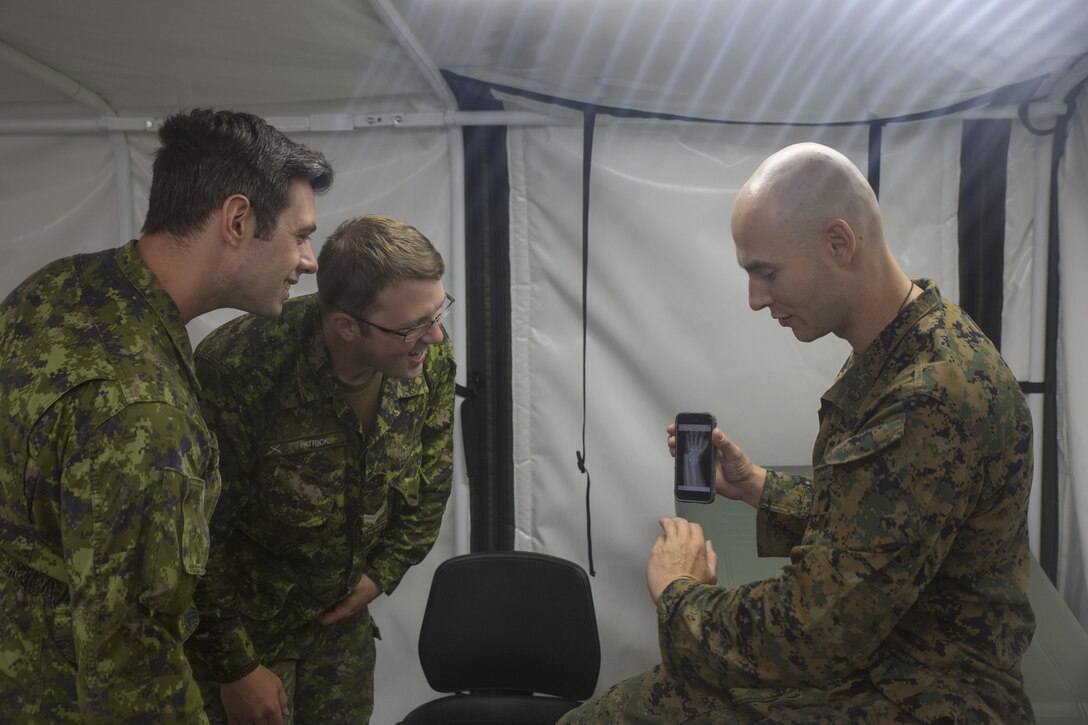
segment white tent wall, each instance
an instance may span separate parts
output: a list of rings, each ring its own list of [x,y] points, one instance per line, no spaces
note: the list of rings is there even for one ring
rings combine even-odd
[[[0,269],[0,295],[4,296],[31,271],[63,254],[95,250],[116,244],[120,236],[117,214],[115,172],[112,147],[108,136],[103,134],[90,136],[0,136],[0,216],[4,221],[0,235],[4,261]]]
[[[1068,139],[1058,176],[1061,269],[1066,270],[1060,285],[1061,310],[1059,344],[1058,408],[1061,434],[1059,438],[1059,560],[1058,583],[1060,591],[1080,621],[1088,627],[1088,413],[1088,379],[1083,372],[1088,366],[1088,329],[1083,316],[1088,308],[1088,288],[1081,276],[1088,267],[1088,122],[1088,90],[1082,89],[1079,94],[1077,111],[1069,127]]]
[[[72,135],[0,136],[0,217],[6,221],[0,232],[0,251],[5,261],[0,271],[0,298],[5,297],[22,279],[50,260],[73,253],[96,251],[122,243],[116,216],[117,176],[111,141],[105,133]],[[323,151],[333,164],[337,175],[331,191],[317,199],[318,229],[313,238],[316,253],[323,239],[345,218],[364,213],[380,213],[404,219],[421,230],[447,259],[446,287],[456,297],[460,295],[462,272],[451,219],[451,199],[455,193],[449,137],[444,128],[420,129],[386,128],[345,133],[293,134],[294,139]],[[370,608],[383,637],[378,645],[374,723],[391,723],[406,712],[408,705],[434,697],[423,676],[416,651],[417,635],[433,571],[438,562],[467,550],[467,485],[461,468],[459,439],[454,488],[438,542],[424,561],[409,571],[392,597],[381,596]],[[158,137],[150,133],[129,135],[134,229],[139,229],[146,211],[152,156]],[[196,319],[187,326],[194,346],[213,328],[240,313],[222,309]],[[293,289],[294,296],[317,290],[312,274]],[[460,327],[456,305],[447,326],[451,331]],[[453,338],[460,357],[464,333]]]
[[[717,126],[653,122],[611,122],[602,116],[595,131],[590,196],[585,444],[583,448],[581,237],[582,128],[576,127],[516,130],[509,133],[514,381],[516,535],[518,548],[548,551],[587,564],[585,477],[577,468],[575,451],[583,451],[591,481],[593,581],[604,651],[601,688],[658,662],[654,613],[644,585],[645,560],[658,531],[657,518],[672,514],[672,463],[663,430],[678,410],[715,412],[720,426],[759,463],[784,465],[809,465],[820,394],[829,386],[849,351],[845,342],[829,337],[805,346],[774,324],[765,311],[755,315],[747,306],[747,276],[736,264],[728,226],[729,207],[737,189],[765,156],[788,143],[813,139],[839,148],[865,170],[867,163],[866,128],[810,130]],[[958,225],[960,121],[949,119],[890,126],[884,130],[880,187],[889,245],[909,275],[935,278],[946,297],[958,299]],[[1030,254],[1036,153],[1042,140],[1018,128],[1011,138],[1004,347],[1019,379],[1028,380],[1033,258]]]

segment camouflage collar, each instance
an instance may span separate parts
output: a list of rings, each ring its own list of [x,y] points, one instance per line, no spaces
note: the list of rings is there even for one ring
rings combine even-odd
[[[336,381],[331,360],[324,338],[317,294],[311,294],[291,300],[287,304],[300,309],[292,311],[292,316],[298,315],[298,358],[296,364],[296,374],[298,399],[300,406],[328,396],[324,390]]]
[[[935,282],[929,279],[921,278],[913,281],[924,291],[882,330],[868,348],[861,353],[853,352],[840,371],[835,383],[822,397],[822,401],[833,405],[853,415],[860,409],[893,354],[903,340],[920,320],[942,304],[942,298]]]
[[[299,334],[302,342],[301,349],[302,355],[305,359],[306,365],[300,367],[300,373],[308,369],[315,374],[310,378],[319,379],[327,375],[334,375],[330,356],[324,339],[320,308],[316,294],[300,298],[295,304],[304,305],[307,309],[302,316]],[[311,384],[313,394],[317,392],[317,386]],[[313,399],[309,395],[303,399]],[[301,377],[300,384],[304,384]]]
[[[115,260],[122,273],[144,298],[156,315],[167,332],[194,385],[198,385],[191,341],[186,327],[182,322],[178,308],[152,271],[139,255],[136,248],[138,240],[133,240],[115,250]]]

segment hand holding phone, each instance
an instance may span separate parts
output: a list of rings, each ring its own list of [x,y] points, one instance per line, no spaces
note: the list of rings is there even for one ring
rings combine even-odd
[[[686,502],[711,503],[715,496],[715,477],[714,472],[715,450],[712,439],[712,433],[716,425],[716,418],[708,413],[680,412],[675,418],[675,460],[674,493],[676,500]]]

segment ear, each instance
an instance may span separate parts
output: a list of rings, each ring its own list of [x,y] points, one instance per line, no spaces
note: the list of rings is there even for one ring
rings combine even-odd
[[[333,330],[338,337],[345,342],[350,342],[360,335],[359,324],[349,315],[340,311],[332,311],[329,316],[329,320]]]
[[[238,247],[247,237],[252,235],[253,228],[255,224],[254,214],[250,200],[245,195],[236,194],[227,198],[221,206],[219,224],[219,230],[223,240],[232,247]]]
[[[844,267],[850,264],[857,249],[857,238],[850,224],[842,219],[831,219],[824,225],[824,246],[834,264]]]

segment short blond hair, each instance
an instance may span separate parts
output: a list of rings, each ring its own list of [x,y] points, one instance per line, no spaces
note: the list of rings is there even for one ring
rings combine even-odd
[[[388,286],[407,280],[440,280],[445,272],[444,260],[427,237],[409,224],[391,217],[376,215],[365,215],[344,220],[325,242],[318,257],[317,281],[319,298],[324,309],[339,309],[363,316],[370,313],[379,293]]]

